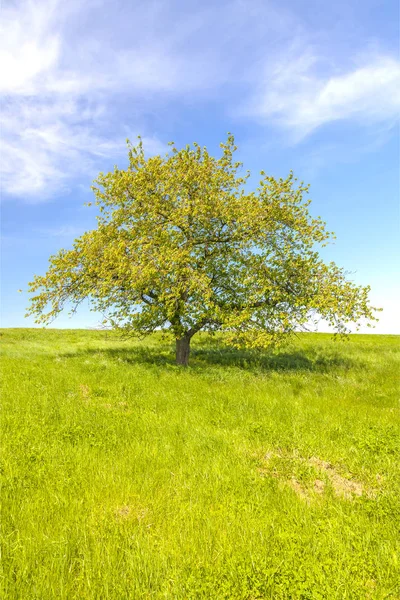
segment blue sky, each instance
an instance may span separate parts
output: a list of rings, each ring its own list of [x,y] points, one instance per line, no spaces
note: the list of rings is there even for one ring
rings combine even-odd
[[[90,184],[99,171],[126,164],[126,139],[142,135],[148,154],[163,152],[171,139],[178,145],[196,141],[216,154],[228,131],[234,133],[245,168],[255,173],[263,169],[274,176],[284,176],[293,168],[295,175],[311,184],[312,213],[321,215],[338,238],[323,254],[348,270],[354,282],[371,285],[373,303],[384,308],[375,332],[400,334],[399,303],[399,132],[400,84],[398,2],[394,0],[338,0],[334,3],[317,0],[266,1],[256,0],[203,1],[53,0],[28,1],[4,0],[0,30],[1,81],[2,281],[2,327],[32,326],[32,319],[24,319],[27,283],[35,273],[44,273],[49,255],[72,244],[73,239],[95,224],[93,211],[82,205],[91,199]],[[63,314],[53,326],[84,327],[97,325],[100,319],[85,307],[72,320]]]

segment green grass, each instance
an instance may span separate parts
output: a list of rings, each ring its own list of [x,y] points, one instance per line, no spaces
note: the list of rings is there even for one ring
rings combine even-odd
[[[191,365],[186,371],[173,365],[172,347],[157,336],[143,342],[123,341],[111,333],[73,330],[2,330],[3,359],[2,426],[2,597],[9,599],[244,599],[332,599],[399,598],[400,534],[400,485],[398,387],[400,338],[393,336],[353,336],[348,343],[333,342],[328,334],[302,335],[294,344],[275,354],[234,351],[204,337],[194,340]]]

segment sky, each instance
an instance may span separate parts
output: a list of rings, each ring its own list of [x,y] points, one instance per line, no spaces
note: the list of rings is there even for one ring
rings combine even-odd
[[[1,173],[2,289],[1,320],[2,327],[33,327],[33,320],[24,317],[28,302],[27,285],[35,274],[45,274],[50,254],[71,246],[74,238],[95,226],[95,212],[84,205],[92,199],[91,184],[99,172],[127,165],[126,139],[141,135],[148,155],[166,152],[169,140],[180,146],[197,141],[215,155],[230,131],[234,134],[244,168],[284,178],[290,171],[310,185],[311,214],[321,215],[338,239],[324,251],[324,256],[346,269],[354,283],[371,285],[372,304],[383,308],[375,333],[400,333],[399,228],[399,113],[400,105],[399,8],[397,0],[212,0],[148,0],[140,2],[133,0],[3,0],[0,18]],[[64,313],[53,323],[54,327],[96,327],[101,319],[85,306],[71,319]]]

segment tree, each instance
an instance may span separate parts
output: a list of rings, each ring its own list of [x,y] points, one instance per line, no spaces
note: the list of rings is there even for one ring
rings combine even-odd
[[[216,159],[197,144],[178,150],[171,142],[172,150],[165,156],[145,157],[141,139],[136,146],[129,145],[129,167],[125,170],[116,169],[108,174],[100,173],[93,188],[98,209],[97,228],[76,239],[71,250],[62,250],[50,258],[50,266],[45,276],[35,276],[29,286],[33,295],[28,313],[36,316],[36,322],[49,323],[68,303],[72,303],[72,313],[85,297],[90,299],[92,309],[102,312],[114,327],[133,334],[148,334],[160,328],[172,335],[176,341],[176,362],[180,365],[188,365],[191,339],[199,330],[224,331],[228,342],[249,347],[266,347],[307,326],[316,315],[327,320],[340,335],[347,331],[346,324],[363,318],[375,319],[368,299],[369,287],[359,287],[347,280],[344,271],[333,263],[325,264],[315,247],[327,244],[332,235],[320,217],[314,218],[309,214],[308,186],[297,182],[292,173],[285,179],[276,179],[261,172],[261,180],[256,191],[248,191],[245,186],[250,173],[239,176],[240,163],[234,161],[235,143],[230,134],[226,143],[221,144],[222,156]]]

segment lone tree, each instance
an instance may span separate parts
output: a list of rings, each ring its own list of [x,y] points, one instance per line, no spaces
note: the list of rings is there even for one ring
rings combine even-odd
[[[50,266],[45,276],[35,276],[29,287],[34,294],[27,315],[35,315],[38,323],[49,323],[70,302],[73,313],[84,298],[90,298],[92,309],[104,313],[112,326],[133,334],[149,334],[160,328],[170,333],[176,341],[176,362],[180,365],[188,365],[191,339],[200,330],[223,330],[229,343],[251,347],[266,347],[305,327],[316,316],[326,319],[339,334],[347,333],[346,324],[364,318],[375,319],[368,298],[369,287],[359,287],[347,280],[344,271],[332,263],[324,264],[316,249],[317,245],[324,246],[332,236],[321,219],[309,215],[308,186],[298,183],[291,172],[286,179],[276,179],[262,172],[259,187],[254,191],[247,191],[245,185],[250,173],[239,176],[240,163],[233,160],[236,147],[230,134],[226,143],[221,144],[222,156],[216,159],[197,144],[178,150],[174,146],[166,156],[146,158],[140,138],[136,146],[129,145],[129,165],[127,169],[99,175],[93,188],[99,213],[97,228],[76,239],[71,250],[61,250],[50,258]]]

